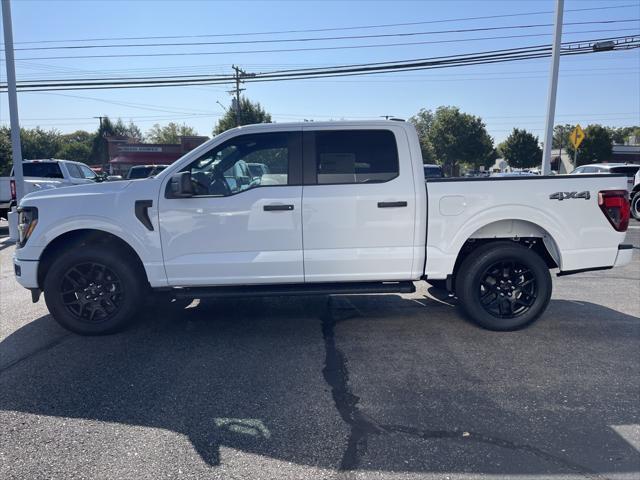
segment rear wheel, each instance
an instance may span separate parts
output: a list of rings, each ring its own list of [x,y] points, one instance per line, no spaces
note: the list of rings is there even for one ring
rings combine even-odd
[[[140,299],[145,292],[143,286],[144,279],[127,254],[116,249],[108,249],[103,246],[83,246],[60,255],[51,266],[44,281],[44,291],[46,304],[55,319],[64,327],[76,333],[84,335],[100,335],[116,332],[131,322],[140,304]]]
[[[552,289],[551,277],[545,261],[534,251],[512,242],[496,242],[477,248],[463,262],[457,274],[456,283],[456,292],[463,311],[479,325],[490,330],[503,331],[515,330],[525,327],[537,319],[545,310],[549,302]]]
[[[640,220],[640,191],[639,191],[634,194],[634,195],[631,200],[631,213],[633,217],[637,220]]]

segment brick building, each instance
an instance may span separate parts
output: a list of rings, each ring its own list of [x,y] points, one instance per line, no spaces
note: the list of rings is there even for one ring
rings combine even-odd
[[[180,143],[174,144],[164,144],[130,143],[130,139],[126,137],[108,137],[109,170],[112,175],[120,175],[125,176],[130,168],[135,165],[168,165],[203,143],[209,139],[205,136],[184,136],[179,137]]]

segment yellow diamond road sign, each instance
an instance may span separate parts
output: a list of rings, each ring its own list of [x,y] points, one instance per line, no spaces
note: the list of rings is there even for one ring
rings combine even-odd
[[[579,124],[572,130],[572,131],[569,136],[569,139],[575,149],[578,149],[585,137],[585,135],[584,131]]]

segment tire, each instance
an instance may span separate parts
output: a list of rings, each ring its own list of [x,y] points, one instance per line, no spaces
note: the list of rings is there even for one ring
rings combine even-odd
[[[631,213],[632,215],[636,220],[640,220],[640,191],[639,191],[634,194],[634,195],[631,200]]]
[[[65,328],[81,335],[102,335],[117,332],[131,323],[146,292],[144,286],[146,281],[127,252],[103,245],[97,246],[91,245],[78,247],[60,255],[51,266],[43,282],[46,305],[56,321]]]
[[[512,331],[526,327],[536,320],[544,311],[548,305],[552,290],[552,282],[548,267],[543,259],[534,251],[513,242],[499,241],[482,246],[473,251],[462,263],[456,277],[456,291],[462,311],[481,327],[495,331]]]

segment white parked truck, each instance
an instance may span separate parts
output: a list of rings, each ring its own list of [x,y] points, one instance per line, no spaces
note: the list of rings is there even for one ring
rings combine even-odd
[[[53,188],[97,182],[97,175],[84,163],[60,159],[23,160],[24,191],[25,195],[35,191]],[[16,202],[16,192],[13,168],[9,177],[0,177],[0,217],[5,217]]]
[[[50,312],[64,327],[82,334],[101,334],[119,330],[132,320],[145,294],[155,289],[180,298],[257,295],[407,293],[415,291],[414,282],[424,280],[455,293],[462,311],[486,329],[511,330],[527,326],[543,313],[552,293],[551,268],[561,275],[625,265],[631,260],[631,246],[624,243],[630,213],[624,175],[449,178],[425,179],[418,135],[409,123],[390,121],[252,125],[230,130],[193,150],[154,177],[143,180],[105,183],[31,193],[20,202],[20,239],[14,260],[17,279],[37,301],[42,290]],[[242,166],[257,162],[268,166],[269,181],[263,184],[261,175],[249,177]]]

